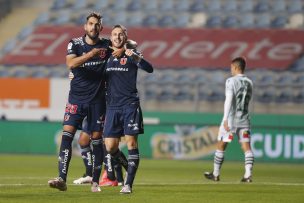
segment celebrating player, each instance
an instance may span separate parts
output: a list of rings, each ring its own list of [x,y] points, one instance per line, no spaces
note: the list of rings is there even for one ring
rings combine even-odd
[[[81,37],[72,39],[67,46],[66,64],[73,73],[75,77],[71,82],[68,103],[66,107],[63,124],[63,132],[59,155],[58,167],[59,171],[59,177],[49,180],[48,183],[50,187],[59,189],[61,191],[66,191],[67,187],[66,183],[70,160],[72,155],[71,144],[78,126],[82,124],[83,119],[87,116],[88,122],[88,130],[91,132],[93,165],[92,183],[91,192],[100,192],[98,184],[102,166],[103,152],[103,142],[101,133],[102,129],[101,123],[101,119],[105,113],[104,82],[104,66],[112,51],[109,47],[110,43],[108,39],[99,38],[99,34],[102,29],[102,17],[100,14],[93,12],[87,16],[85,26],[84,24],[85,35]]]
[[[245,155],[245,173],[240,182],[252,182],[252,171],[254,160],[254,156],[251,149],[250,142],[250,126],[249,107],[249,103],[251,99],[253,90],[253,85],[251,80],[247,77],[244,74],[246,63],[245,59],[241,57],[237,57],[231,61],[231,72],[232,76],[226,80],[225,91],[226,96],[224,106],[224,114],[223,119],[221,125],[219,129],[218,140],[217,148],[214,157],[214,167],[213,172],[205,172],[204,174],[206,178],[215,181],[220,181],[220,170],[224,160],[224,154],[226,147],[232,140],[234,135],[237,135],[243,151]]]
[[[144,59],[140,53],[133,49],[127,49],[122,57],[117,57],[111,56],[108,61],[106,67],[106,94],[107,106],[104,130],[104,138],[107,151],[112,155],[107,158],[113,157],[116,160],[121,163],[123,167],[127,170],[127,174],[125,184],[119,193],[126,194],[130,194],[132,191],[132,186],[140,160],[137,140],[138,134],[142,134],[144,132],[143,125],[143,119],[136,85],[138,68],[151,73],[153,72],[153,68],[151,64]],[[127,39],[127,31],[125,27],[121,25],[115,25],[112,30],[111,35],[111,41],[114,49],[120,49],[125,43]],[[128,149],[128,160],[124,159],[118,147],[120,138],[121,136],[125,136]]]

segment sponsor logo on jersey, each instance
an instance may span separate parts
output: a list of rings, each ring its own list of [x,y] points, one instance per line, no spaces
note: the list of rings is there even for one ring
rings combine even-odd
[[[127,58],[121,58],[120,60],[120,64],[123,65],[125,65],[127,62]]]

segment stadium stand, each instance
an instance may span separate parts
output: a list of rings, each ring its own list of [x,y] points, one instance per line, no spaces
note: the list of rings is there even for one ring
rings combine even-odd
[[[256,30],[265,29],[280,30],[284,29],[303,30],[304,26],[304,2],[300,0],[207,0],[126,0],[54,0],[51,5],[46,5],[46,12],[34,12],[28,24],[18,24],[19,30],[11,36],[16,36],[5,41],[1,46],[0,57],[10,53],[19,42],[27,38],[37,27],[45,25],[56,26],[68,25],[78,26],[83,24],[87,13],[92,10],[103,11],[105,25],[112,25],[120,22],[128,27],[141,28],[185,28],[194,29],[199,28],[212,29],[216,28],[227,29],[233,28],[237,30],[252,29]],[[224,100],[224,89],[225,79],[230,75],[228,67],[202,67],[156,67],[155,74],[139,74],[140,92],[145,100],[144,105],[146,109],[160,108],[161,102],[172,102],[178,106],[179,102],[189,102],[193,105],[201,105],[192,109],[206,110],[213,103]],[[287,109],[286,112],[296,112],[297,105],[303,105],[304,95],[304,58],[303,54],[284,70],[276,70],[265,67],[258,69],[248,70],[247,74],[252,78],[256,87],[255,98],[255,111],[275,111],[270,108],[264,108],[265,105],[272,104],[281,105],[287,103],[295,104],[294,110]],[[27,64],[14,66],[1,64],[0,69],[0,77],[31,77],[35,78],[56,77],[67,77],[68,71],[64,64],[53,66],[41,64],[36,66]],[[13,9],[11,14],[5,17],[8,20],[22,17]],[[214,111],[222,112],[222,102]],[[177,106],[175,110],[183,110]],[[149,106],[149,103],[158,104]]]

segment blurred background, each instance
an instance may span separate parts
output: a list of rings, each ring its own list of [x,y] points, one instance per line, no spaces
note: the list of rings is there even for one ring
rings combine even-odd
[[[252,116],[252,132],[253,148],[258,161],[295,162],[303,163],[304,153],[304,17],[304,0],[115,0],[0,0],[0,117],[0,153],[22,153],[55,154],[61,129],[61,122],[69,88],[68,71],[65,65],[66,46],[71,38],[83,35],[83,26],[87,14],[92,11],[102,12],[105,29],[101,32],[103,37],[108,37],[112,25],[120,23],[128,28],[129,37],[139,43],[138,48],[155,67],[155,73],[138,72],[138,86],[145,118],[146,132],[141,141],[144,146],[143,156],[149,158],[200,159],[210,159],[214,151],[218,127],[221,120],[225,96],[224,91],[225,81],[230,75],[230,61],[237,56],[245,56],[248,62],[246,73],[253,81],[255,89],[251,108]],[[228,159],[241,160],[238,148],[228,154]],[[17,147],[13,148],[7,145],[18,137]],[[40,148],[33,144],[41,141]]]

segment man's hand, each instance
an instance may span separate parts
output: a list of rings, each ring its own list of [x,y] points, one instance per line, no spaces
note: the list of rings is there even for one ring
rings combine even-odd
[[[133,49],[127,49],[125,52],[126,55],[132,57],[133,57],[134,61],[135,60],[138,64],[142,58],[142,57],[133,51]]]
[[[117,48],[114,49],[114,48],[110,46],[109,48],[113,50],[112,55],[116,58],[118,58],[122,56],[125,50],[125,48],[123,47],[119,49]]]
[[[68,76],[70,80],[71,81],[74,77],[74,75],[70,70],[69,75],[70,76]]]
[[[228,125],[228,120],[224,120],[224,121],[223,125],[225,130],[228,132],[230,131],[230,129]]]
[[[89,52],[90,56],[90,57],[99,56],[101,52],[102,48],[94,48]]]

